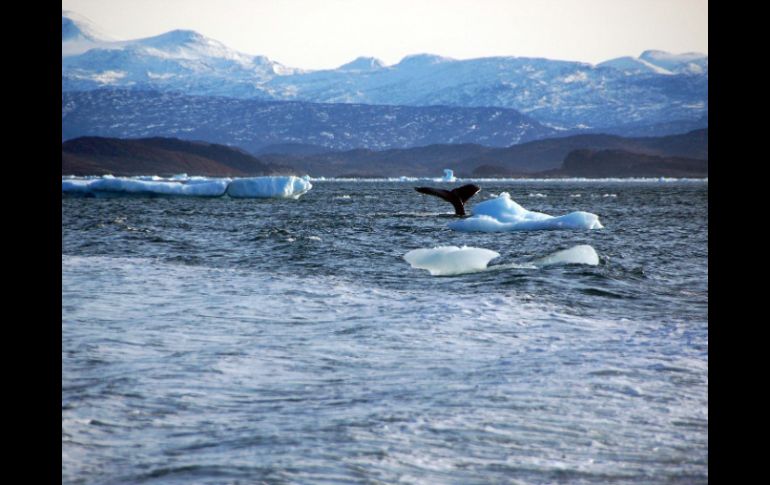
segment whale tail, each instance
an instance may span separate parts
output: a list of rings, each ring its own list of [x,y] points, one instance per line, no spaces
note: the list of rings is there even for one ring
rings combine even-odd
[[[415,191],[425,194],[437,196],[451,203],[455,209],[455,214],[461,216],[466,215],[464,207],[465,202],[478,192],[480,191],[480,187],[473,184],[469,184],[450,190],[440,189],[428,187],[415,187]]]

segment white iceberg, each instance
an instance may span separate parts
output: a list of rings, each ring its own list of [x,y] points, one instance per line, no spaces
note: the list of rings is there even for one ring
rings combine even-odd
[[[519,269],[534,270],[549,266],[568,264],[578,264],[596,266],[600,262],[598,254],[591,245],[578,245],[568,249],[557,251],[528,263],[513,263],[494,265],[488,268],[488,262],[500,256],[497,252],[483,248],[447,246],[417,249],[407,252],[403,257],[412,267],[427,270],[434,276],[457,275],[487,271],[497,271],[509,269]]]
[[[403,257],[413,268],[425,269],[429,271],[431,275],[454,275],[482,271],[486,269],[490,260],[499,257],[499,253],[487,249],[463,246],[462,248],[455,246],[443,246],[430,249],[425,248],[409,251]]]
[[[578,245],[571,248],[555,252],[545,257],[532,261],[535,266],[548,266],[562,264],[582,264],[595,266],[599,264],[599,256],[593,247],[589,245]]]
[[[524,230],[593,229],[599,229],[603,228],[596,214],[579,211],[556,217],[543,213],[527,210],[512,200],[507,192],[503,192],[496,198],[482,202],[473,207],[473,216],[449,224],[448,227],[455,230],[470,232],[502,232]]]
[[[185,174],[174,175],[171,180],[161,180],[157,177],[114,177],[110,175],[99,178],[84,178],[78,179],[62,178],[62,192],[73,195],[96,196],[123,195],[174,196],[221,197],[226,193],[232,197],[244,198],[271,197],[298,198],[312,188],[308,178],[300,178],[292,176],[278,176],[237,179],[223,178],[210,178],[197,176],[189,177]]]
[[[453,170],[449,169],[444,169],[444,176],[441,180],[441,181],[446,182],[454,182],[457,180],[453,173]]]
[[[91,193],[89,188],[93,181],[94,180],[74,179],[67,179],[62,181],[62,192],[67,193],[87,194]]]
[[[269,177],[262,177],[235,179],[231,182],[227,188],[227,195],[236,198],[290,198],[297,199],[302,195],[309,191],[312,187],[308,177],[301,178],[294,176],[271,176]]]
[[[75,193],[106,194],[160,195],[173,196],[218,197],[224,195],[229,180],[219,180],[211,179],[194,183],[185,183],[177,182],[140,180],[128,178],[106,176],[100,179],[92,180],[68,180],[62,181],[62,192]]]

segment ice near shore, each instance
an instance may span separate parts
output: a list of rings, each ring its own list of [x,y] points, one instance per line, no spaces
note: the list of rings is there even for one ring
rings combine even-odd
[[[290,198],[297,199],[311,189],[312,185],[307,177],[302,178],[294,176],[274,176],[232,179],[224,178],[187,177],[184,173],[165,180],[158,177],[120,177],[104,176],[100,178],[62,179],[62,192],[67,194],[87,196],[108,195],[182,196],[203,197],[220,197],[226,195],[235,198]]]
[[[511,199],[507,192],[503,192],[496,198],[479,203],[472,208],[472,216],[449,224],[448,227],[454,230],[470,232],[497,232],[570,229],[599,229],[603,228],[597,215],[589,212],[578,211],[556,217],[543,213],[527,210]]]

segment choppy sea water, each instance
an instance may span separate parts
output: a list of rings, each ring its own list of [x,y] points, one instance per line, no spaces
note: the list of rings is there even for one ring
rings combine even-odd
[[[299,200],[256,200],[177,198],[62,198],[62,483],[244,484],[261,483],[704,483],[708,482],[708,183],[485,182],[468,207],[506,190],[523,207],[559,216],[578,209],[599,214],[604,230],[464,233],[447,229],[454,210],[446,202],[414,192],[412,183],[319,182]],[[515,268],[436,278],[402,260],[408,250],[442,245],[475,246],[501,253],[490,265],[524,262],[579,244],[593,245],[600,257],[600,266],[567,265],[536,269]]]

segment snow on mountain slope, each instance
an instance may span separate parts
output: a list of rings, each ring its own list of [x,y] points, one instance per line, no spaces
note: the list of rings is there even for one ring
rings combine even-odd
[[[605,61],[597,65],[597,67],[607,67],[631,73],[653,73],[667,75],[672,75],[672,72],[642,59],[625,56]]]
[[[694,53],[674,54],[662,51],[653,50],[649,50],[642,53],[639,59],[672,72],[683,74],[707,74],[708,70],[708,56],[700,53]]]
[[[92,35],[97,30],[84,21],[63,13],[62,20],[62,75],[63,91],[91,89],[107,86],[121,86],[184,91],[202,94],[224,95],[240,97],[266,97],[264,91],[255,86],[276,76],[295,74],[303,71],[284,66],[263,56],[253,56],[236,51],[215,40],[190,30],[175,30],[156,36],[125,41],[114,41]]]
[[[114,40],[99,29],[94,23],[85,17],[73,12],[62,10],[62,41],[81,40],[88,40],[93,42],[108,41]]]
[[[383,69],[385,66],[384,62],[379,59],[372,57],[362,57],[364,56],[356,58],[356,59],[337,68],[336,71],[373,71]]]
[[[263,56],[253,56],[232,50],[221,43],[190,30],[176,30],[152,37],[127,41],[106,41],[80,33],[79,22],[68,23],[63,13],[62,68],[62,91],[84,91],[107,87],[113,87],[185,93],[190,95],[221,96],[247,99],[413,106],[499,107],[515,109],[557,130],[580,129],[599,129],[632,124],[656,124],[700,119],[708,113],[708,57],[698,54],[671,54],[659,51],[646,51],[638,58],[627,57],[610,60],[596,66],[586,63],[522,57],[494,57],[460,60],[429,54],[411,55],[388,67],[376,58],[360,57],[335,69],[307,71],[284,66]],[[94,47],[70,56],[74,42]]]
[[[104,33],[91,21],[87,18],[73,12],[62,10],[62,57],[80,54],[94,48],[102,47],[115,41]]]

